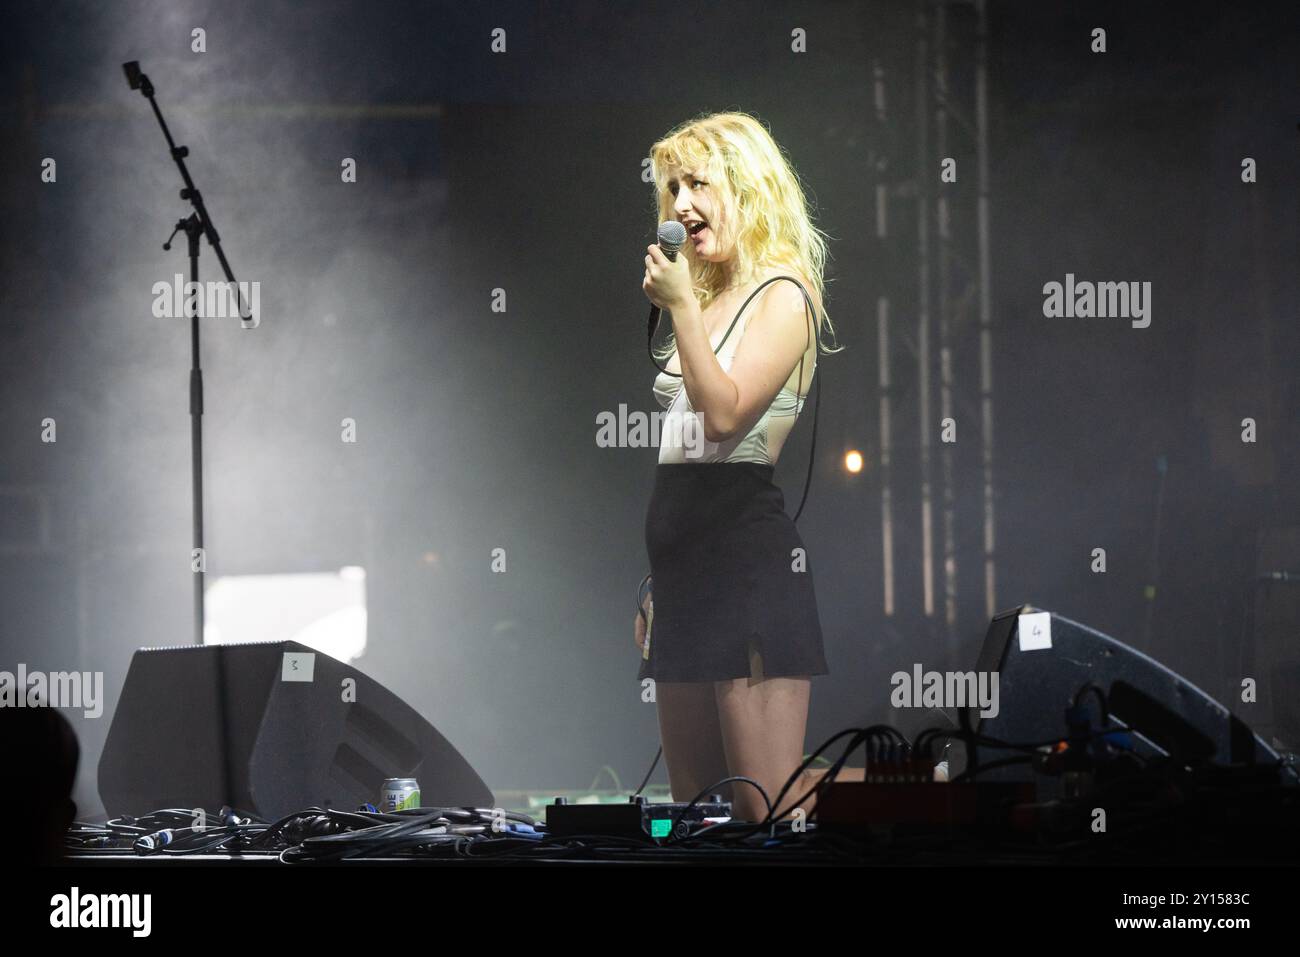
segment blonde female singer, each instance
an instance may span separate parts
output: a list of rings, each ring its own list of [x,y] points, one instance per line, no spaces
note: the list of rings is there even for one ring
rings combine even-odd
[[[651,149],[659,220],[676,219],[688,228],[687,245],[673,262],[655,245],[647,250],[643,288],[648,298],[672,316],[672,334],[661,352],[654,394],[666,411],[645,531],[651,574],[649,636],[640,613],[636,618],[636,640],[643,654],[639,678],[654,678],[661,737],[673,798],[683,802],[722,778],[740,774],[759,782],[773,800],[802,760],[812,676],[827,673],[810,558],[773,479],[774,467],[810,390],[823,334],[834,332],[822,309],[826,243],[811,218],[799,180],[764,125],[748,114],[731,112],[699,117],[670,132]],[[764,820],[768,809],[756,789],[740,783],[730,790],[736,819]],[[776,812],[782,817],[815,780],[807,773]]]

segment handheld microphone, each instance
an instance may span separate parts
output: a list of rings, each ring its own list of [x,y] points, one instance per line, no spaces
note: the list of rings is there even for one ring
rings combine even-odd
[[[668,220],[660,224],[657,233],[657,243],[670,261],[675,261],[678,252],[686,242],[687,235],[686,230],[682,223],[674,220]],[[661,314],[660,307],[652,303],[649,313],[648,328],[648,337],[652,339]]]

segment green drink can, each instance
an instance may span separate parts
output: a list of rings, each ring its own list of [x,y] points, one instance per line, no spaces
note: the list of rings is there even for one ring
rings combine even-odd
[[[421,807],[421,794],[418,782],[415,778],[387,778],[383,783],[380,809],[385,812],[392,812]]]

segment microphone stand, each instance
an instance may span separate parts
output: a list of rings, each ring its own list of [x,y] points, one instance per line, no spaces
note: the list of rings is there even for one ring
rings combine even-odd
[[[155,99],[153,85],[140,70],[138,60],[122,64],[130,89],[139,90],[148,99],[168,145],[170,155],[178,167],[184,186],[179,195],[194,207],[190,216],[178,222],[163,249],[169,251],[175,232],[182,231],[187,235],[190,267],[190,281],[200,288],[190,312],[191,330],[191,366],[189,382],[189,412],[191,417],[193,540],[191,557],[194,574],[194,645],[204,645],[204,591],[206,556],[204,552],[202,466],[202,417],[204,410],[204,393],[200,359],[199,304],[204,301],[199,281],[200,238],[205,236],[215,251],[227,280],[235,291],[239,314],[244,319],[252,319],[251,306],[248,317],[239,298],[239,288],[222,248],[218,233],[183,160],[189,155],[188,146],[176,146]]]

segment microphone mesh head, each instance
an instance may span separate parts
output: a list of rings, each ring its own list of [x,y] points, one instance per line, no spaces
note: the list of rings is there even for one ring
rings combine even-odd
[[[686,229],[680,221],[670,220],[662,222],[658,228],[658,245],[667,253],[679,251],[686,241],[687,235]]]

